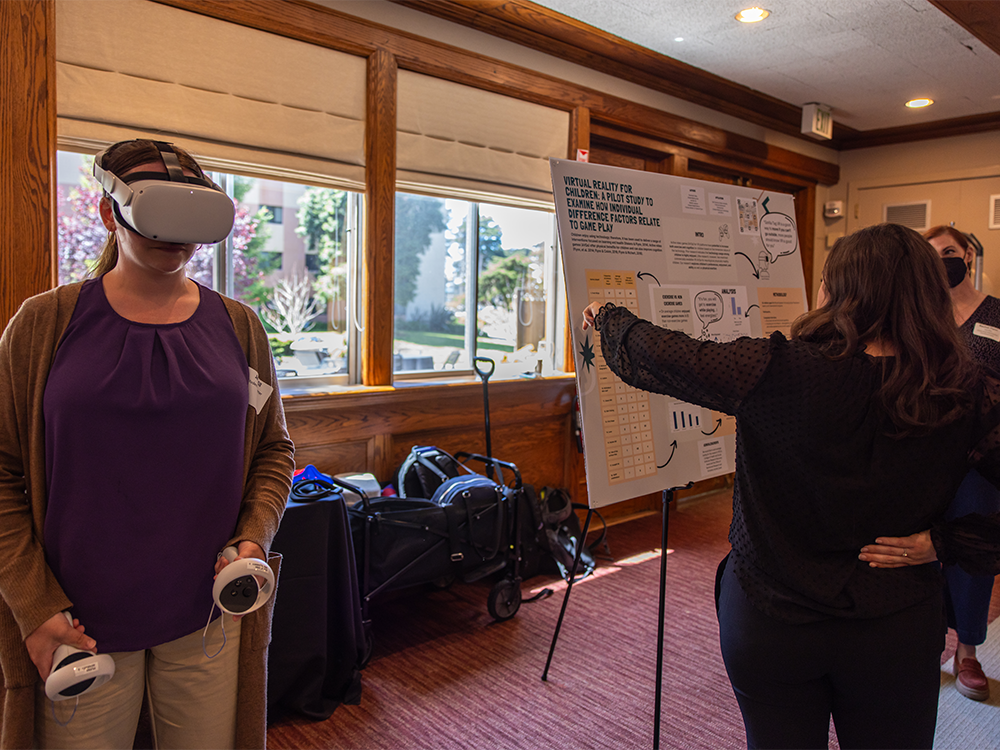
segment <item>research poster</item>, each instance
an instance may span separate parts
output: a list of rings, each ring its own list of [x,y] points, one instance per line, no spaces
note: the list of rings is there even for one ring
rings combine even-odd
[[[602,356],[598,332],[582,330],[582,310],[591,302],[613,302],[656,324],[705,340],[724,342],[744,336],[765,337],[778,330],[788,335],[792,321],[808,309],[792,196],[770,191],[566,160],[550,160],[560,244],[565,271],[577,381],[582,415],[588,495],[593,508],[734,471],[735,418],[661,394],[653,394],[627,386],[608,369]]]

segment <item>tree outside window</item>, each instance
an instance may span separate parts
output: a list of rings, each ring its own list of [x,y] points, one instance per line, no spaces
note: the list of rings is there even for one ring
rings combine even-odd
[[[474,356],[488,356],[508,370],[535,371],[539,356],[548,357],[551,350],[546,338],[545,287],[548,267],[555,261],[552,245],[552,215],[538,211],[397,193],[396,234],[394,372],[469,369]],[[476,238],[470,249],[467,239],[471,226]],[[474,303],[470,305],[467,291],[476,288]]]

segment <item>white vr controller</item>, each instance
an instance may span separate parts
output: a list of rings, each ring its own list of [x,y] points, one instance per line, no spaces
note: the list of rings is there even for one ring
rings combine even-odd
[[[274,590],[274,573],[265,561],[254,558],[248,558],[237,560],[238,550],[231,546],[224,549],[222,554],[230,563],[217,575],[213,588],[213,596],[216,604],[222,611],[232,615],[243,615],[258,609],[267,602]]]
[[[115,672],[115,663],[111,656],[106,654],[96,654],[64,644],[56,649],[53,658],[53,667],[45,683],[45,691],[48,698],[53,701],[60,701],[78,697],[102,685],[112,678]],[[63,612],[72,627],[72,616],[67,612]]]

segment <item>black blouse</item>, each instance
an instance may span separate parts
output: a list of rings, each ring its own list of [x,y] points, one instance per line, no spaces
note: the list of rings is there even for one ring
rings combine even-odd
[[[769,339],[744,338],[728,343],[703,342],[637,318],[625,308],[604,307],[597,318],[603,355],[610,369],[628,384],[737,416],[735,479],[730,536],[735,574],[752,603],[768,615],[793,624],[834,617],[867,618],[891,614],[939,593],[943,582],[938,566],[932,564],[894,569],[873,568],[858,559],[861,547],[880,536],[905,536],[930,528],[941,562],[957,561],[971,572],[1000,572],[1000,518],[966,518],[947,524],[941,520],[972,460],[989,480],[1000,486],[1000,429],[986,430],[1000,421],[987,407],[1000,401],[1000,388],[992,381],[977,387],[982,405],[964,418],[924,436],[894,437],[896,429],[875,398],[882,382],[884,360],[861,353],[843,360],[826,359],[815,346],[774,333]]]

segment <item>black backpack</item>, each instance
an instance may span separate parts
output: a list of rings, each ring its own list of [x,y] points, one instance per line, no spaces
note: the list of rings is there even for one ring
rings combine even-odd
[[[428,499],[432,498],[438,487],[447,480],[463,473],[470,473],[450,454],[434,446],[414,446],[395,474],[396,491],[399,497]]]
[[[587,506],[573,502],[567,490],[546,486],[537,495],[532,485],[524,485],[522,495],[524,502],[519,508],[521,532],[521,561],[519,571],[523,580],[540,573],[557,572],[565,581],[569,579],[582,531],[575,509],[587,510]],[[591,574],[597,565],[592,550],[602,545],[606,546],[606,525],[599,538],[592,544],[582,550],[579,568],[576,573],[575,581]],[[602,516],[594,509],[594,514],[604,523]]]

